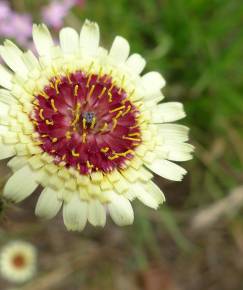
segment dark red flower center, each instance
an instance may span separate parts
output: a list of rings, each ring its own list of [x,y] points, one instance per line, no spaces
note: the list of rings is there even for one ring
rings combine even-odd
[[[111,77],[107,75],[100,76],[95,74],[86,74],[82,72],[76,72],[66,76],[58,76],[50,80],[50,84],[41,92],[36,96],[34,102],[35,108],[31,115],[36,130],[39,134],[40,145],[44,151],[53,156],[56,163],[65,162],[66,167],[74,167],[82,174],[88,174],[94,171],[110,172],[112,170],[126,167],[126,161],[134,158],[134,150],[141,142],[141,138],[140,129],[138,121],[139,111],[128,98],[129,96],[123,89],[116,86]]]
[[[19,268],[23,268],[25,266],[26,262],[25,258],[20,254],[17,254],[17,255],[13,257],[12,262],[14,266],[14,267]]]

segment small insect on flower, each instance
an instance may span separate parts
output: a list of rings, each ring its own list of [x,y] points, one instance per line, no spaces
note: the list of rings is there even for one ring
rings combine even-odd
[[[15,283],[21,283],[25,282],[29,280],[33,277],[36,272],[37,256],[37,252],[34,246],[26,242],[20,241],[11,242],[2,248],[0,254],[0,272],[3,277],[8,280]]]
[[[0,84],[3,88],[0,92],[0,159],[12,158],[7,164],[14,172],[4,187],[4,197],[18,203],[28,197],[40,184],[43,188],[36,207],[36,214],[46,218],[53,218],[63,206],[64,222],[68,230],[82,230],[88,221],[95,226],[104,226],[106,222],[106,214],[108,211],[117,225],[127,225],[133,223],[134,217],[131,201],[137,198],[146,205],[155,209],[165,200],[164,195],[152,180],[153,172],[167,179],[178,181],[186,174],[186,170],[171,161],[185,161],[191,159],[192,145],[185,143],[188,139],[188,127],[170,123],[185,117],[182,104],[177,102],[161,103],[164,97],[161,91],[165,84],[163,77],[157,72],[151,72],[141,75],[146,63],[143,57],[136,53],[129,55],[130,48],[127,40],[120,36],[116,37],[109,51],[99,45],[100,36],[98,24],[86,20],[80,33],[69,27],[60,30],[60,46],[55,45],[46,25],[33,25],[33,39],[39,55],[38,60],[30,50],[24,53],[8,39],[0,49],[0,54],[11,71],[0,65]]]

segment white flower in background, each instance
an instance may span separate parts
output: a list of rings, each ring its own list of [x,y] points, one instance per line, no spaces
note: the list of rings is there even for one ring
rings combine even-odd
[[[63,206],[64,223],[68,229],[81,231],[88,221],[95,226],[105,226],[107,210],[116,224],[125,225],[133,223],[134,217],[131,201],[137,198],[146,205],[155,209],[165,200],[163,193],[152,181],[153,172],[167,179],[178,181],[186,174],[186,170],[171,161],[185,161],[191,159],[192,145],[185,143],[188,139],[188,127],[171,123],[185,117],[182,104],[177,102],[161,103],[164,97],[161,91],[165,84],[163,77],[157,72],[151,72],[141,75],[146,63],[142,56],[136,53],[129,56],[130,49],[128,41],[117,35],[109,51],[99,46],[100,36],[98,24],[86,20],[80,33],[69,27],[60,30],[60,46],[55,45],[46,25],[33,25],[33,38],[40,58],[35,57],[31,51],[23,52],[11,42],[7,40],[0,48],[0,53],[10,70],[0,66],[0,84],[3,88],[0,92],[0,159],[12,158],[7,165],[14,171],[4,189],[4,196],[12,201],[19,202],[28,197],[40,184],[43,188],[36,207],[36,214],[46,218],[53,218]]]
[[[22,283],[27,281],[31,279],[34,275],[36,271],[37,255],[36,250],[34,246],[26,242],[20,241],[11,242],[2,248],[0,252],[0,273],[2,277],[12,282],[17,283]]]

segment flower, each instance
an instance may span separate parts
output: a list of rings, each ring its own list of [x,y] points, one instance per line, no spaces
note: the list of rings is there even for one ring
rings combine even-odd
[[[11,282],[20,283],[26,282],[32,278],[36,271],[36,264],[37,254],[36,250],[34,246],[26,242],[20,241],[11,242],[2,248],[0,254],[0,272],[3,277]]]
[[[46,23],[50,26],[58,29],[59,28],[63,25],[64,18],[66,17],[72,7],[78,4],[79,4],[77,0],[64,0],[60,1],[51,1],[48,5],[43,8],[42,13],[43,19],[45,23]]]
[[[29,51],[24,53],[11,42],[7,40],[0,48],[0,54],[12,72],[0,66],[0,85],[4,87],[0,94],[0,119],[1,129],[0,159],[12,158],[7,164],[14,172],[5,185],[3,196],[18,203],[28,197],[40,185],[44,188],[37,202],[36,215],[48,218],[54,217],[63,206],[64,222],[68,230],[82,230],[88,221],[95,226],[104,226],[106,222],[106,213],[109,212],[115,223],[119,225],[133,224],[134,216],[131,201],[136,198],[148,206],[155,209],[166,199],[159,188],[152,180],[153,176],[151,171],[167,179],[178,181],[186,174],[186,170],[171,161],[183,161],[191,159],[192,145],[185,143],[188,139],[188,127],[171,123],[186,116],[182,104],[177,102],[160,103],[164,98],[161,91],[165,84],[163,77],[157,72],[149,72],[141,76],[146,63],[143,57],[136,53],[129,56],[129,44],[123,37],[117,36],[109,51],[99,46],[99,28],[97,24],[86,20],[79,35],[76,31],[68,27],[60,30],[60,46],[55,46],[46,25],[33,25],[33,37],[39,56],[39,60]]]

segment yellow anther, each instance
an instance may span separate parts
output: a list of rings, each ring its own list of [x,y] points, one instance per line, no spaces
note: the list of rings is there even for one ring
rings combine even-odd
[[[117,125],[117,121],[118,122],[116,118],[113,118],[112,120],[113,122],[112,129],[113,131],[116,127]]]
[[[92,86],[88,94],[87,98],[90,98],[93,93],[94,89],[95,89],[95,85],[92,85]]]
[[[112,88],[113,89],[115,85],[115,83],[112,83],[111,87],[109,88],[108,92],[111,92]]]
[[[69,84],[72,84],[72,81],[70,77],[70,73],[71,72],[67,71],[67,77]]]
[[[90,163],[88,159],[86,162],[87,167],[90,169],[92,169],[94,166],[91,162]]]
[[[135,136],[140,137],[140,133],[138,132],[134,133],[131,133],[127,135],[130,137],[134,137]]]
[[[64,154],[61,159],[64,160],[66,159],[66,154]]]
[[[83,129],[85,129],[83,130],[87,129],[86,123],[86,119],[84,117],[82,120]]]
[[[49,96],[44,92],[46,91],[42,91],[41,90],[40,95],[46,99],[49,99]]]
[[[86,139],[87,133],[85,132],[83,132],[82,137],[82,143],[86,143]]]
[[[54,125],[54,124],[53,120],[47,120],[45,121],[47,125]]]
[[[137,124],[133,126],[128,127],[131,129],[134,129],[139,127],[139,124]]]
[[[112,96],[113,97],[111,92],[108,92],[108,94],[109,100],[108,100],[110,104],[113,100]]]
[[[104,147],[99,150],[104,153],[108,152],[110,148],[108,147]]]
[[[99,96],[98,97],[99,100],[104,94],[107,89],[108,88],[104,87],[101,92]]]
[[[39,106],[39,102],[36,98],[33,102],[34,105]]]
[[[58,138],[53,138],[52,141],[54,143],[56,143],[58,140]]]
[[[129,105],[126,110],[122,115],[123,116],[124,116],[129,113],[131,109],[131,105]]]
[[[45,119],[43,115],[44,109],[40,109],[39,114],[39,115],[42,120],[46,120]]]
[[[65,135],[66,137],[66,139],[71,139],[71,132],[69,131],[67,131]]]
[[[101,132],[105,131],[108,127],[108,124],[105,122],[103,126],[100,130]]]
[[[56,108],[54,99],[51,99],[51,105],[54,111],[54,112],[58,112],[57,108]]]
[[[80,118],[80,112],[79,112],[81,105],[80,103],[77,103],[77,106],[75,110],[75,117],[72,123],[71,122],[71,126],[75,126],[78,122]]]
[[[118,107],[114,109],[108,111],[111,113],[122,110],[126,107],[124,105],[119,107]]]
[[[61,81],[60,79],[56,79],[55,82],[55,89],[57,94],[59,94],[59,91],[58,86]]]
[[[74,90],[74,96],[77,96],[78,94],[79,85],[75,85]]]
[[[81,155],[77,152],[74,151],[76,150],[72,150],[71,153],[73,157],[79,157]]]
[[[121,111],[119,111],[117,115],[116,114],[115,118],[118,119],[122,116],[123,112]]]
[[[42,134],[41,137],[44,138],[48,137],[48,135],[46,134]]]
[[[86,84],[86,87],[89,87],[92,76],[92,74],[90,74],[88,78],[88,80]]]
[[[80,170],[81,168],[80,169],[80,164],[78,162],[77,166],[77,169]]]
[[[140,142],[141,140],[142,139],[130,137],[124,136],[122,136],[123,139],[133,141]]]
[[[108,156],[109,161],[110,160],[113,160],[119,158],[120,156],[116,154],[112,156]]]
[[[96,123],[96,119],[97,118],[93,117],[92,122],[90,128],[93,129]]]

